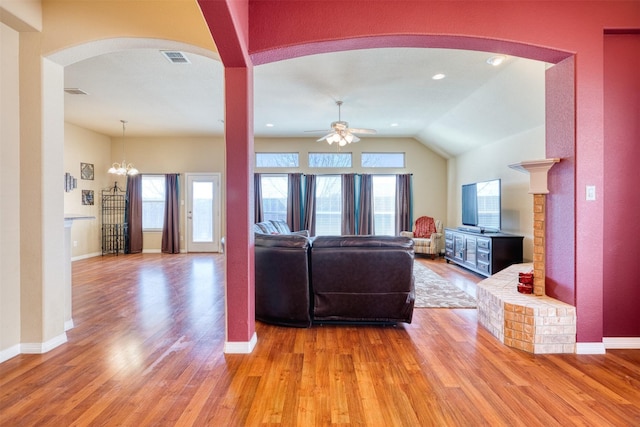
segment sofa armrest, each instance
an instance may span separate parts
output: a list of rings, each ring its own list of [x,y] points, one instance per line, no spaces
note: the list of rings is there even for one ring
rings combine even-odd
[[[405,237],[412,238],[414,237],[413,232],[409,231],[401,231],[400,234],[400,236]]]

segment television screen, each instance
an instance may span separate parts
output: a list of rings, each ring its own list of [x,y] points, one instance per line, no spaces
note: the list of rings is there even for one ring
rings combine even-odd
[[[501,227],[501,181],[498,179],[489,181],[476,183],[477,203],[477,213],[478,221],[477,226],[488,230],[499,231]]]
[[[501,225],[501,183],[499,179],[462,185],[462,225],[479,227],[483,231],[495,232],[500,231]]]
[[[462,221],[463,225],[476,226],[478,222],[477,201],[476,188],[476,184],[466,184],[462,186]]]

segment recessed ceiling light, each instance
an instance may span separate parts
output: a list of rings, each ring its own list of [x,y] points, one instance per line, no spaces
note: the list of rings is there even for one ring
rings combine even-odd
[[[498,66],[502,64],[506,59],[506,56],[502,55],[499,55],[491,57],[485,62],[493,66]]]
[[[400,125],[397,123],[391,123],[390,126],[393,127],[397,127]]]
[[[433,80],[440,80],[445,78],[446,76],[445,74],[439,73],[440,74],[436,74],[433,76],[432,77]]]
[[[270,123],[268,123],[264,126],[271,128],[274,127],[274,124]]]

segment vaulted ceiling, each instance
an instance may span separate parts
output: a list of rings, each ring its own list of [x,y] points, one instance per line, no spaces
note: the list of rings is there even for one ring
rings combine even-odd
[[[328,129],[331,122],[338,119],[337,100],[343,101],[342,118],[353,127],[377,129],[377,135],[363,137],[362,143],[373,137],[413,137],[445,157],[455,156],[474,148],[544,124],[544,63],[509,56],[499,67],[486,62],[494,53],[444,49],[405,48],[384,48],[331,53],[297,58],[255,67],[254,131],[256,137],[317,138],[323,134],[305,131]],[[87,95],[65,94],[65,121],[108,135],[117,136],[122,134],[121,119],[128,120],[127,136],[222,136],[224,128],[224,82],[222,65],[218,60],[183,51],[187,63],[171,63],[159,49],[134,49],[109,53],[84,60],[65,67],[65,87],[82,89]],[[441,80],[432,79],[436,74],[445,74]]]

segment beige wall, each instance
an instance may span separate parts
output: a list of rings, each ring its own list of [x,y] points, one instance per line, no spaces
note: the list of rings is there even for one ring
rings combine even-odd
[[[105,172],[111,164],[111,138],[77,126],[65,122],[64,171],[69,173],[77,179],[77,188],[70,192],[64,192],[64,214],[77,214],[96,217],[92,220],[82,220],[74,221],[71,230],[71,254],[73,259],[101,254],[101,191],[113,185],[115,180],[108,176]],[[82,180],[80,170],[80,163],[89,163],[94,165],[94,180]],[[92,190],[94,195],[94,205],[82,205],[82,190]],[[124,181],[119,184],[124,187]]]
[[[139,1],[73,0],[48,0],[43,2],[43,54],[48,55],[70,47],[89,42],[107,39],[127,37],[132,38],[157,38],[169,41],[177,41],[211,51],[217,51],[196,0],[151,0]],[[111,49],[121,48],[116,44],[112,44]]]
[[[539,160],[545,158],[544,148],[545,128],[540,127],[505,139],[469,152],[449,161],[451,173],[449,185],[449,218],[448,223],[454,227],[461,224],[461,185],[473,182],[501,178],[502,232],[521,235],[525,236],[524,243],[524,260],[531,260],[533,255],[533,198],[529,192],[529,176],[507,166],[527,160]]]
[[[72,227],[72,242],[77,242],[77,246],[72,248],[72,258],[77,259],[101,254],[101,189],[112,187],[116,181],[121,189],[126,187],[126,178],[111,175],[106,172],[112,163],[122,161],[122,137],[112,138],[66,123],[65,128],[65,170],[78,178],[78,189],[65,194],[65,213],[74,213],[95,216],[96,220],[76,221]],[[181,199],[184,200],[184,174],[205,172],[220,173],[222,177],[222,188],[221,225],[224,230],[224,140],[219,138],[160,137],[139,138],[125,137],[125,161],[135,165],[141,173],[152,174],[181,173]],[[159,252],[161,247],[161,232],[145,232],[143,238],[143,251],[148,252]],[[95,170],[95,180],[89,181],[80,179],[80,162],[93,163]],[[81,189],[94,189],[94,206],[82,206],[81,201]],[[184,213],[181,209],[181,246],[184,250],[183,237],[185,233]]]
[[[447,216],[447,164],[446,160],[413,138],[385,138],[363,137],[360,142],[343,147],[340,151],[352,153],[352,168],[340,169],[309,168],[307,160],[309,152],[337,152],[336,146],[318,142],[313,138],[306,139],[302,138],[261,138],[255,139],[255,152],[299,152],[300,168],[296,169],[256,169],[257,172],[274,173],[298,172],[320,174],[343,173],[373,173],[390,174],[413,173],[414,209],[414,219],[424,214],[445,221]],[[361,152],[405,152],[406,167],[397,169],[373,169],[360,167]]]
[[[194,137],[130,138],[125,138],[127,162],[133,162],[141,173],[155,174],[180,173],[180,194],[181,202],[184,202],[185,190],[185,173],[221,173],[221,230],[225,230],[225,206],[224,202],[225,158],[224,141],[223,137],[201,138]],[[143,236],[143,251],[154,252],[159,252],[161,248],[161,232],[145,232]],[[112,158],[116,161],[121,157],[122,149],[122,138],[114,138],[112,148]],[[180,222],[180,240],[181,250],[184,250],[185,223],[184,218],[184,203],[181,203]]]
[[[18,352],[21,331],[20,314],[20,205],[20,164],[19,119],[18,62],[18,33],[0,22],[0,175],[0,361]]]

